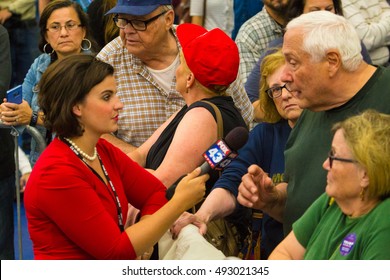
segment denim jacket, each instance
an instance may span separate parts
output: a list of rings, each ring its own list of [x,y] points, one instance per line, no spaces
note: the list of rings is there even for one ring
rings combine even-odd
[[[22,86],[23,88],[23,99],[27,101],[33,111],[39,111],[40,109],[38,103],[38,84],[43,74],[51,62],[51,58],[49,54],[42,54],[36,58],[30,68],[25,78]],[[42,151],[38,150],[37,144],[34,138],[32,138],[31,143],[30,162],[33,167]],[[43,139],[46,139],[46,134],[47,130],[43,126],[37,125],[36,127],[43,137]]]

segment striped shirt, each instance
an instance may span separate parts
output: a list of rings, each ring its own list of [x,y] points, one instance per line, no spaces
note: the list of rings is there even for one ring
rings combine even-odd
[[[105,46],[97,56],[100,59],[112,65],[115,70],[115,77],[117,84],[117,94],[124,106],[120,113],[120,117],[118,123],[117,137],[128,143],[137,147],[147,140],[159,126],[165,122],[171,115],[183,107],[185,103],[180,93],[176,91],[176,79],[174,76],[171,82],[170,91],[166,92],[155,80],[141,60],[127,51],[123,45],[120,37],[118,37]],[[237,79],[227,91],[232,97],[248,125],[253,119],[253,108],[251,104],[240,79]]]
[[[366,47],[368,51],[373,64],[376,65],[386,65],[389,61],[390,33],[390,7],[386,0],[372,0],[368,1],[364,0],[343,0],[342,5],[344,17],[354,26],[360,38]]]

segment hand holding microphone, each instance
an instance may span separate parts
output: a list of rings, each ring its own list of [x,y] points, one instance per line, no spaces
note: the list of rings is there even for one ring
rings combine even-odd
[[[204,153],[205,162],[200,166],[201,170],[200,174],[197,176],[201,176],[213,170],[223,170],[231,161],[235,159],[238,155],[237,151],[247,142],[248,138],[248,130],[244,127],[236,127],[229,132],[224,139],[219,140],[208,148]],[[181,176],[171,187],[168,187],[166,195],[167,199],[171,199],[175,191],[177,185],[181,180],[185,176]]]

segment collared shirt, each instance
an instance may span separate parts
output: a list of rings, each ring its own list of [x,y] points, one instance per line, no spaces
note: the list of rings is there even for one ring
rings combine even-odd
[[[271,41],[283,35],[282,28],[268,13],[264,7],[261,11],[242,25],[236,38],[236,42],[240,53],[240,67],[239,72],[244,84],[256,63]]]
[[[159,126],[165,122],[171,115],[183,107],[185,103],[180,93],[176,91],[176,80],[175,76],[171,82],[170,92],[166,92],[154,79],[146,67],[139,58],[133,55],[123,46],[121,38],[117,37],[103,48],[97,57],[113,66],[115,70],[114,74],[117,82],[117,94],[124,106],[119,115],[117,137],[137,147],[147,140]],[[249,125],[253,118],[253,108],[248,98],[242,83],[239,77],[231,86],[228,90],[233,98],[236,106],[240,109],[245,121]]]

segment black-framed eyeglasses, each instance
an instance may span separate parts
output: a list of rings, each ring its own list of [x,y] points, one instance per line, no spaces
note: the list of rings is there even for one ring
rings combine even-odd
[[[50,25],[46,30],[52,32],[52,33],[56,33],[61,31],[63,27],[68,31],[72,31],[77,29],[83,25],[81,24],[79,24],[73,21],[68,21],[70,22],[66,22],[65,25],[55,24]]]
[[[278,98],[282,95],[282,91],[284,88],[288,91],[291,92],[291,90],[289,89],[287,84],[282,85],[284,86],[275,86],[270,88],[264,91],[268,94],[269,97],[274,99]]]
[[[140,31],[146,31],[147,27],[148,24],[156,20],[161,16],[165,14],[169,10],[165,11],[164,11],[157,15],[147,20],[143,20],[133,19],[131,20],[123,18],[119,18],[119,17],[117,14],[113,19],[117,27],[121,28],[119,29],[124,29],[129,23],[135,30]]]
[[[330,168],[332,168],[333,162],[335,160],[343,162],[352,163],[358,163],[358,161],[351,159],[349,159],[337,157],[334,156],[334,151],[330,150],[332,151],[329,151],[328,155],[329,163]]]

